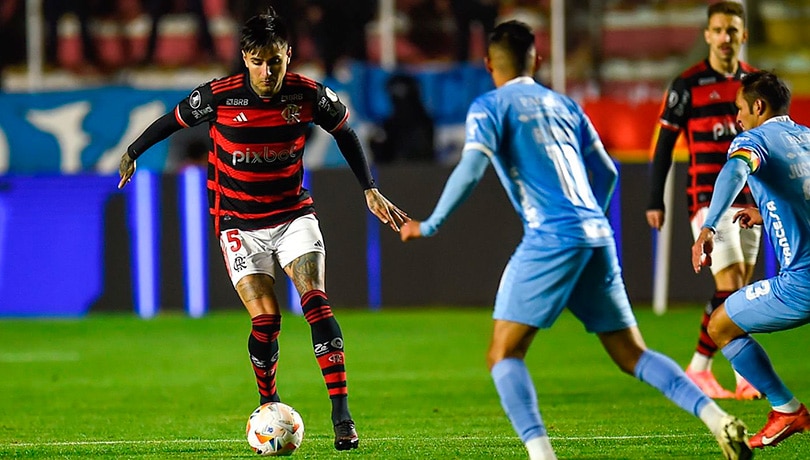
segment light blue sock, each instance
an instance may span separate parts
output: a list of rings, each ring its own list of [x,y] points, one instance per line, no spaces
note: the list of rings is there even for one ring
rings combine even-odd
[[[702,408],[711,401],[686,375],[677,363],[666,355],[647,349],[641,356],[634,370],[635,376],[640,380],[652,386],[660,391],[670,400],[683,409],[698,417]]]
[[[793,395],[776,373],[766,352],[751,336],[747,335],[735,339],[728,343],[722,350],[723,355],[729,360],[735,370],[739,373],[758,390],[763,393],[774,407],[788,403],[793,399]]]
[[[515,430],[524,443],[531,439],[541,436],[548,435],[539,412],[536,393],[533,383],[523,360],[513,358],[509,358],[500,361],[492,367],[491,374],[502,405]]]

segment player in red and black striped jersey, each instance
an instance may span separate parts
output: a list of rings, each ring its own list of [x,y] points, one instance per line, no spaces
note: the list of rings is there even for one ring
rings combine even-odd
[[[313,348],[332,403],[332,421],[335,428],[335,446],[339,451],[358,447],[358,438],[348,405],[343,336],[325,293],[325,250],[310,194],[303,186],[303,157],[307,131],[313,123],[330,133],[363,188],[368,209],[396,232],[408,217],[377,190],[357,135],[348,125],[348,109],[332,90],[309,78],[287,71],[292,52],[288,39],[288,29],[273,10],[247,20],[243,28],[240,44],[246,72],[211,81],[196,88],[171,111],[152,123],[129,147],[121,159],[119,187],[123,187],[135,173],[135,160],[154,144],[183,128],[204,123],[209,125],[208,186],[209,206],[232,282],[251,317],[252,325],[248,348],[262,403],[281,400],[275,386],[282,312],[274,293],[275,261],[281,266],[298,290],[304,315],[311,327]]]
[[[693,66],[674,79],[666,95],[660,121],[659,135],[654,152],[651,191],[646,216],[650,227],[660,229],[664,221],[664,186],[672,161],[673,150],[680,132],[685,134],[689,152],[687,195],[690,220],[694,237],[698,235],[710,203],[717,175],[726,161],[728,147],[737,133],[735,97],[742,77],[756,69],[738,59],[740,48],[747,38],[742,4],[732,1],[724,1],[708,6],[708,23],[703,35],[709,47],[709,55],[707,59]],[[733,222],[734,211],[732,207],[717,228],[721,259],[713,258],[712,271],[716,289],[703,315],[697,347],[686,373],[712,398],[758,399],[762,395],[738,374],[736,392],[727,391],[718,383],[711,370],[711,361],[718,348],[708,335],[707,327],[711,313],[732,293],[750,282],[759,249],[761,228],[742,229]],[[734,207],[752,207],[754,202],[747,185],[734,202]]]

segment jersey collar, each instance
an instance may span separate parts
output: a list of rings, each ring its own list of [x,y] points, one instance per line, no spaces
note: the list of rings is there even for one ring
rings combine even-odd
[[[779,116],[775,116],[771,118],[770,118],[763,123],[764,124],[772,122],[792,122],[792,121],[789,115],[783,115]]]
[[[521,84],[533,84],[535,83],[532,77],[526,76],[519,76],[517,77],[512,79],[508,81],[504,84],[504,86],[509,85],[514,83],[516,84],[520,83]]]

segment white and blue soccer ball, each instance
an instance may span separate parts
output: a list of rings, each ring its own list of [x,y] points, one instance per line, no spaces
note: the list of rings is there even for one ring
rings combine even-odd
[[[289,456],[300,447],[304,436],[304,423],[299,413],[289,405],[279,402],[269,402],[258,407],[250,416],[247,422],[246,431],[247,440],[252,449],[258,454],[264,456]]]

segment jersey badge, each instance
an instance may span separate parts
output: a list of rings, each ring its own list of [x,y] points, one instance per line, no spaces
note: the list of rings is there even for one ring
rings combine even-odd
[[[301,111],[301,106],[294,104],[288,104],[281,114],[288,124],[300,123]]]
[[[202,99],[199,90],[194,90],[189,97],[189,103],[192,109],[197,109],[200,107]]]

